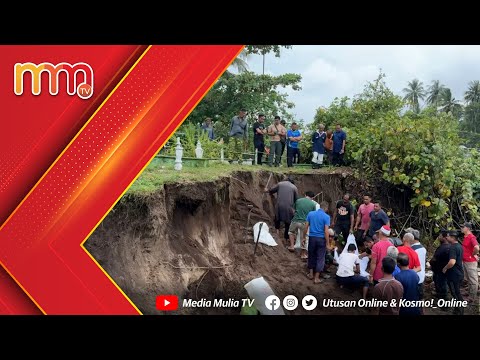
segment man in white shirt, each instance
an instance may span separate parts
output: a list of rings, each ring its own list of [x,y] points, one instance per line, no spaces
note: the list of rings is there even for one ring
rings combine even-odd
[[[425,248],[420,242],[420,232],[412,228],[407,228],[405,232],[410,233],[414,236],[414,240],[411,244],[411,247],[417,254],[420,261],[421,269],[418,273],[419,279],[419,284],[418,288],[419,294],[419,300],[422,300],[424,295],[424,284],[426,268],[426,255],[427,253]]]
[[[340,254],[338,262],[338,269],[336,275],[337,283],[342,287],[346,286],[349,287],[357,287],[362,286],[363,290],[362,295],[365,300],[368,290],[369,286],[369,282],[368,278],[359,275],[360,271],[360,261],[359,256],[354,253],[357,249],[355,244],[352,243],[348,245],[347,252]]]

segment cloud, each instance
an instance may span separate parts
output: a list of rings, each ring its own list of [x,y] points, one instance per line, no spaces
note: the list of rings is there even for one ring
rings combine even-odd
[[[424,83],[425,89],[434,80],[438,80],[451,89],[455,98],[461,100],[470,80],[480,80],[480,46],[458,46],[454,45],[442,46],[386,45],[353,45],[322,45],[314,46],[294,45],[292,49],[283,50],[280,59],[268,54],[265,58],[265,71],[277,75],[288,73],[296,73],[302,75],[302,90],[298,92],[288,90],[290,100],[296,104],[294,111],[298,119],[302,118],[308,122],[312,120],[318,106],[328,106],[335,97],[352,96],[362,92],[367,81],[373,81],[378,76],[380,68],[385,73],[387,86],[398,95],[403,95],[402,90],[412,79],[417,78]],[[258,73],[262,72],[262,56],[252,56],[249,60],[250,69]]]

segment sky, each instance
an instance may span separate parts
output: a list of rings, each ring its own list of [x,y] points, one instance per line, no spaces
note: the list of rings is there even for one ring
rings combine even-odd
[[[473,80],[480,80],[480,45],[467,46],[453,45],[446,46],[374,45],[294,45],[292,49],[282,49],[281,56],[277,59],[272,53],[265,56],[265,73],[273,75],[288,73],[296,73],[302,75],[301,90],[284,89],[296,106],[292,111],[297,120],[303,119],[307,123],[312,122],[317,108],[321,106],[328,106],[335,97],[352,96],[362,92],[366,82],[376,79],[381,68],[384,73],[387,86],[395,93],[401,95],[408,82],[416,78],[423,82],[426,89],[433,80],[438,80],[452,90],[453,97],[462,101],[469,82]],[[262,74],[262,55],[250,55],[247,60],[250,70]]]

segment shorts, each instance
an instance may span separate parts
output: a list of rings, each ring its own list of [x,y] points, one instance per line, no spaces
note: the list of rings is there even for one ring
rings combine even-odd
[[[300,238],[301,249],[307,249],[307,247],[304,247],[302,243],[304,239],[306,223],[304,222],[292,222],[289,227],[289,232],[288,230],[289,235],[293,235],[297,237],[299,232]]]

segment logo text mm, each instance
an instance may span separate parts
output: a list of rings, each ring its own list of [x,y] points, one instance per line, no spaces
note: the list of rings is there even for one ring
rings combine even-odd
[[[32,95],[40,95],[42,87],[42,73],[47,72],[49,76],[49,93],[52,95],[57,95],[59,90],[59,76],[61,72],[66,73],[67,89],[68,95],[77,95],[82,99],[88,99],[93,95],[94,83],[94,75],[91,66],[82,62],[71,65],[71,64],[63,62],[56,65],[47,62],[36,65],[32,63],[16,63],[14,66],[14,93],[17,95],[22,95],[24,86],[24,75],[27,71],[31,73]],[[80,72],[83,76],[83,82],[77,81]]]

